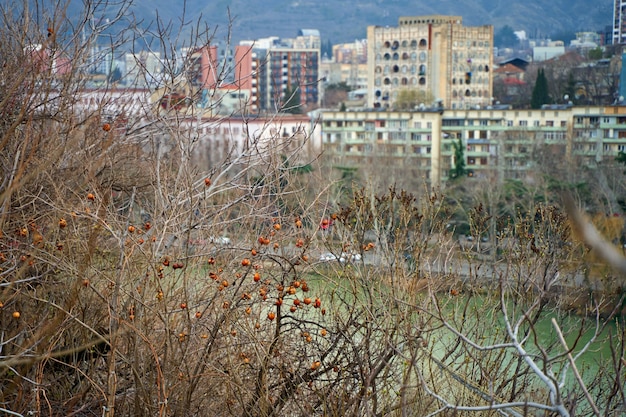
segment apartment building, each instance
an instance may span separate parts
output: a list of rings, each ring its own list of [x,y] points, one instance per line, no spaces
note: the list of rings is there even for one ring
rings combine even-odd
[[[493,63],[493,26],[467,27],[463,25],[461,16],[434,16],[400,17],[398,27],[369,26],[367,31],[368,47],[368,106],[372,108],[393,108],[401,90],[418,90],[428,105],[434,101],[442,103],[445,108],[459,109],[474,108],[491,104],[493,87],[492,73]]]
[[[626,106],[594,107],[548,106],[538,110],[513,110],[502,105],[481,109],[449,109],[429,108],[408,112],[371,110],[342,112],[325,110],[322,114],[321,135],[323,149],[331,164],[348,167],[389,166],[413,176],[425,179],[433,186],[441,186],[448,178],[448,173],[454,165],[454,142],[461,140],[468,176],[499,181],[509,178],[532,180],[539,168],[556,170],[573,164],[593,167],[605,160],[613,159],[619,151],[626,151]]]
[[[319,92],[321,40],[318,30],[300,30],[298,36],[292,39],[269,38],[252,41],[243,41],[240,45],[246,45],[252,48],[254,101],[259,111],[273,112],[280,108],[289,99],[284,96],[286,91],[294,92],[298,95],[300,106],[304,109],[318,107],[321,99]]]
[[[622,44],[626,43],[626,0],[614,0],[613,22],[612,43],[615,44]]]

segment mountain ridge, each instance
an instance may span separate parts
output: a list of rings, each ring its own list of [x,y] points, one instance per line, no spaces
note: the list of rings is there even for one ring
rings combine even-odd
[[[466,26],[494,25],[495,31],[505,25],[543,38],[559,33],[572,33],[578,31],[599,31],[612,24],[612,0],[601,0],[593,2],[586,0],[555,0],[548,2],[541,0],[445,0],[430,2],[411,0],[365,0],[357,2],[345,0],[322,1],[304,0],[217,0],[209,2],[205,0],[186,0],[184,8],[187,22],[193,22],[199,18],[224,39],[229,26],[234,41],[275,36],[286,38],[295,36],[298,29],[319,29],[323,39],[335,43],[349,42],[366,36],[366,28],[371,25],[386,26],[396,26],[399,16],[428,15],[461,15]],[[165,22],[180,22],[180,14],[184,7],[168,0],[152,0],[148,2],[135,2],[130,9],[138,20],[153,22],[157,16]],[[234,20],[229,24],[229,11]]]

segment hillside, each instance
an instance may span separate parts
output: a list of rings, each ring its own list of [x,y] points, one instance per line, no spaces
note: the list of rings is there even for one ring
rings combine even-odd
[[[209,2],[201,0],[187,0],[188,19],[202,15],[205,22],[212,27],[227,28],[227,9],[235,19],[233,26],[233,38],[238,39],[266,37],[276,35],[283,37],[292,37],[299,28],[316,28],[320,30],[323,38],[336,43],[365,37],[367,25],[396,25],[399,16],[408,15],[438,14],[461,15],[467,25],[493,24],[496,29],[506,24],[516,29],[545,36],[559,33],[586,30],[599,30],[612,23],[612,0],[603,0],[592,2],[588,0],[554,0],[550,2],[538,0],[442,0],[435,2],[422,2],[406,0],[365,0],[357,2],[345,0],[268,0],[264,1],[236,0],[220,0]],[[138,2],[132,7],[136,15],[147,21],[154,19],[157,12],[163,20],[175,19],[182,9],[168,0],[153,0],[149,2]]]

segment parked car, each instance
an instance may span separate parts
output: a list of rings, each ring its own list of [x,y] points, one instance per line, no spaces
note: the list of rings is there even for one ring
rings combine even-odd
[[[326,252],[321,255],[319,259],[322,262],[327,262],[338,261],[344,264],[346,261],[353,262],[357,262],[361,260],[362,256],[357,253],[350,254],[346,253],[342,253],[338,256],[330,252]]]
[[[231,243],[231,239],[225,236],[213,236],[209,238],[209,242],[213,244],[223,246],[230,245]]]

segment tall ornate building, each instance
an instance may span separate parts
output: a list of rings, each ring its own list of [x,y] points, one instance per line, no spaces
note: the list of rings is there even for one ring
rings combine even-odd
[[[472,108],[491,104],[492,91],[493,43],[493,27],[489,25],[474,27],[464,27],[460,16],[434,16],[400,17],[398,27],[368,26],[368,106],[375,108],[394,108],[402,102],[405,106],[408,96],[427,105],[439,101],[445,108],[461,109]]]

